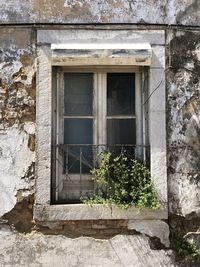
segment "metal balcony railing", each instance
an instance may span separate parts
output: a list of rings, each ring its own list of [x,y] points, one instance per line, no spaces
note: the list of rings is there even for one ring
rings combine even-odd
[[[136,159],[141,162],[149,168],[149,146],[138,145],[126,144],[122,145],[122,144],[101,145],[81,144],[75,145],[77,144],[64,144],[58,146],[59,151],[63,156],[64,161],[63,164],[63,173],[71,173],[78,174],[89,173],[94,168],[98,166],[99,160],[99,156],[102,152],[106,151],[110,152],[115,156],[119,155],[122,153],[129,158]]]
[[[149,168],[150,168],[150,150],[149,146],[126,144],[97,145],[85,144],[65,144],[56,146],[57,152],[57,156],[56,160],[58,161],[57,167],[60,171],[57,172],[57,175],[61,176],[57,180],[59,184],[62,183],[58,198],[65,203],[76,203],[80,202],[80,198],[93,195],[96,190],[95,184],[91,179],[91,170],[98,167],[100,161],[101,153],[105,151],[112,153],[113,156],[118,156],[123,153],[127,157],[131,159],[136,159],[141,162]],[[56,187],[58,187],[57,183]]]

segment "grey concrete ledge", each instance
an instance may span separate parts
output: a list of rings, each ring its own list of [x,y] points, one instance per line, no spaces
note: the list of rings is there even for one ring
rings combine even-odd
[[[159,210],[143,209],[141,210],[137,208],[130,208],[126,210],[118,208],[115,206],[97,204],[90,206],[85,204],[61,205],[42,205],[36,204],[34,208],[34,219],[40,221],[56,221],[61,220],[59,221],[72,220],[98,220],[103,219],[101,220],[118,219],[126,219],[130,220],[139,219],[151,220],[156,219],[168,219],[168,213],[167,208],[157,209]]]
[[[123,43],[131,43],[135,44],[142,43],[149,43],[153,46],[165,46],[165,30],[144,30],[132,29],[126,30],[128,29],[123,29],[123,25],[121,30],[115,30],[112,28],[104,30],[92,29],[77,29],[79,28],[71,29],[50,29],[37,29],[37,44],[41,45],[45,45],[58,44],[60,45],[68,43],[68,44],[77,43],[81,45],[86,42],[93,44],[107,42],[111,44],[119,42],[121,43],[123,39]]]

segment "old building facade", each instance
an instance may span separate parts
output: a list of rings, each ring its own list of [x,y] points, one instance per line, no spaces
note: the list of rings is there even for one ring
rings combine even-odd
[[[176,235],[198,244],[198,234],[200,223],[199,183],[200,175],[200,79],[200,4],[198,0],[133,1],[127,0],[94,1],[90,0],[80,1],[59,0],[3,1],[0,7],[0,237],[0,266],[162,266],[177,266],[186,264],[185,260],[176,258]],[[96,102],[97,110],[103,110],[101,104],[108,100],[100,94],[105,82],[105,73],[113,73],[112,67],[118,74],[133,72],[141,90],[147,87],[145,104],[137,94],[136,100],[142,103],[141,108],[136,108],[138,114],[147,112],[148,126],[138,124],[134,133],[137,140],[148,138],[150,145],[150,155],[151,171],[158,194],[164,206],[156,211],[135,209],[122,211],[114,207],[78,205],[59,204],[57,200],[63,196],[62,189],[55,189],[60,187],[59,179],[52,180],[53,151],[52,144],[57,145],[57,130],[62,128],[53,121],[61,121],[60,117],[54,113],[58,108],[56,100],[65,96],[56,95],[54,89],[62,91],[62,76],[65,70],[69,73],[90,73],[95,69],[97,84],[95,91],[98,96]],[[89,120],[94,119],[101,125],[96,144],[104,143],[104,128],[101,115],[89,114],[84,113],[78,116],[86,121],[89,129]],[[67,115],[62,120],[75,119],[73,114]],[[137,120],[138,116],[128,116],[129,120]],[[128,119],[124,114],[119,118],[124,120]],[[148,105],[148,111],[143,109],[144,104]],[[70,74],[64,79],[72,79]]]

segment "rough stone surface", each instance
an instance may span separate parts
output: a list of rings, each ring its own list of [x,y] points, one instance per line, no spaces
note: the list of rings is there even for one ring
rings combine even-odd
[[[1,42],[0,51],[0,128],[1,130],[5,129],[14,125],[17,126],[26,122],[35,122],[35,74],[34,47],[35,45],[33,36],[33,32],[29,29],[23,28],[19,29],[9,28],[8,29],[0,28],[0,44]]]
[[[199,0],[190,1],[190,0],[144,0],[105,0],[101,1],[85,0],[62,0],[58,1],[50,0],[33,0],[29,1],[23,0],[16,0],[14,6],[12,0],[2,0],[0,10],[0,22],[3,23],[60,23],[62,24],[67,23],[118,23],[159,24],[168,24],[199,25],[200,21],[200,4]]]
[[[145,219],[149,220],[154,219],[168,219],[168,213],[165,207],[161,208],[157,210],[147,209],[139,210],[138,208],[132,207],[128,209],[121,209],[115,206],[107,205],[95,204],[91,206],[85,204],[67,205],[46,205],[36,204],[34,208],[34,219],[40,221],[73,220],[90,220],[111,219],[109,220],[116,219]]]
[[[42,226],[32,221],[33,213],[35,166],[35,102],[36,88],[35,84],[36,34],[37,27],[48,29],[55,28],[61,30],[72,27],[65,24],[88,23],[134,23],[138,25],[106,25],[111,30],[103,31],[107,39],[116,36],[125,40],[130,37],[126,34],[122,35],[124,27],[132,29],[132,35],[135,28],[149,30],[148,41],[154,46],[154,50],[158,55],[166,48],[164,36],[160,39],[151,29],[162,29],[166,31],[168,57],[166,61],[166,92],[160,92],[160,85],[153,95],[157,100],[158,105],[154,105],[155,112],[159,112],[159,105],[160,97],[166,98],[167,113],[166,117],[168,165],[168,187],[170,216],[169,220],[171,232],[180,233],[189,241],[194,242],[199,246],[200,204],[200,167],[199,163],[200,153],[200,81],[199,77],[200,69],[200,34],[192,26],[200,26],[200,0],[152,0],[148,1],[112,0],[97,1],[89,0],[83,1],[63,0],[59,1],[47,0],[16,0],[14,4],[11,0],[2,0],[0,7],[0,70],[0,217],[0,266],[69,266],[174,266],[172,252],[168,250],[152,250],[147,241],[152,239],[146,236],[158,237],[166,245],[167,238],[164,234],[168,233],[167,226],[162,222],[134,224],[129,223],[129,227],[134,230],[127,231],[127,220],[87,221],[47,222]],[[72,41],[83,38],[93,41],[99,37],[104,26],[79,26],[83,29],[79,33],[75,30],[63,37],[63,43],[66,39]],[[114,236],[118,233],[124,234],[108,240],[97,240],[90,238],[82,238],[74,239],[68,238],[82,235],[102,238]],[[191,25],[178,30],[174,27],[164,26],[164,24]],[[165,58],[160,58],[155,64],[159,68],[165,66]],[[27,25],[31,23],[62,24],[50,26],[40,25]],[[6,26],[5,24],[28,24],[25,26]],[[49,36],[55,39],[56,34],[49,31]],[[99,29],[99,35],[94,37],[94,30]],[[146,235],[147,236],[136,235],[135,230]],[[134,41],[139,42],[139,35],[135,35]],[[158,24],[152,27],[148,24]],[[90,27],[90,33],[85,30]],[[113,28],[119,29],[114,33]],[[160,79],[163,73],[159,72]],[[38,33],[38,39],[42,37]],[[159,44],[159,48],[153,44]]]
[[[200,232],[191,232],[187,233],[184,237],[186,241],[187,240],[190,244],[195,244],[200,250]]]
[[[18,129],[13,127],[14,128],[7,129],[1,137],[1,143],[0,148],[1,154],[0,167],[1,171],[0,180],[0,216],[12,209],[15,205],[17,201],[21,197],[25,197],[33,193],[34,189],[34,169],[33,165],[34,159],[34,153],[29,149],[28,144],[28,134],[23,131],[19,131]]]
[[[168,60],[169,68],[167,72],[167,105],[168,113],[167,117],[168,141],[168,187],[170,211],[176,214],[185,216],[194,213],[199,213],[200,190],[199,186],[200,180],[200,144],[199,140],[200,130],[200,82],[199,78],[200,64],[200,36],[199,32],[177,31],[169,35],[171,40],[168,47]]]
[[[146,237],[137,235],[135,236],[117,236],[108,240],[96,240],[92,238],[83,237],[76,239],[70,239],[63,236],[45,236],[37,234],[25,235],[18,235],[11,232],[6,227],[0,231],[0,237],[5,241],[0,243],[0,266],[17,266],[21,267],[26,266],[35,267],[46,266],[50,267],[57,266],[96,266],[109,266],[118,267],[125,266],[130,267],[135,266],[139,267],[146,266],[175,266],[173,262],[173,255],[172,251],[158,250],[152,250],[149,245]]]
[[[169,239],[169,228],[168,224],[160,220],[129,220],[128,225],[128,229],[135,230],[146,235],[153,237],[157,237],[160,239],[161,243],[165,245],[167,247],[169,247],[170,244]]]
[[[34,44],[31,29],[22,29],[9,28],[8,30],[0,28],[0,41],[1,45],[0,52],[0,140],[0,191],[0,216],[12,209],[16,203],[34,192],[34,168],[35,156],[34,152],[35,140],[35,95],[34,76],[35,74],[33,50]]]

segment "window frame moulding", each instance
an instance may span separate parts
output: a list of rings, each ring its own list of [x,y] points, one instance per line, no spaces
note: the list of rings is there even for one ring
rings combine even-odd
[[[75,220],[114,219],[167,219],[168,215],[167,202],[167,179],[166,124],[165,75],[165,31],[161,30],[107,30],[103,31],[99,30],[84,30],[80,29],[54,30],[39,29],[37,32],[37,64],[36,106],[36,122],[37,126],[36,139],[36,188],[34,208],[34,219],[40,221]],[[148,110],[150,151],[151,173],[159,198],[163,204],[162,209],[156,211],[152,210],[139,210],[135,208],[124,210],[115,207],[111,208],[105,205],[95,205],[91,207],[85,204],[63,205],[52,205],[51,200],[51,193],[52,153],[53,136],[52,131],[54,131],[52,122],[55,115],[53,108],[52,99],[56,98],[53,89],[55,85],[56,79],[53,79],[54,74],[54,67],[59,68],[59,66],[68,68],[96,66],[103,68],[105,66],[113,68],[123,68],[128,67],[133,68],[139,66],[148,66],[148,90],[149,95],[153,92],[150,98],[147,102]],[[124,53],[113,55],[113,51],[119,48],[120,44],[120,49],[125,47]],[[146,48],[145,57],[142,48]],[[154,90],[159,84],[159,88],[155,91]],[[136,54],[142,57],[135,57]],[[76,43],[76,47],[71,46]],[[80,50],[81,53],[76,53]],[[128,53],[131,52],[132,56]]]
[[[55,44],[51,44],[52,56],[52,64],[59,66],[64,66],[68,65],[71,66],[92,65],[90,66],[100,65],[111,66],[109,65],[122,66],[151,66],[152,51],[150,43],[121,43],[71,43]]]

